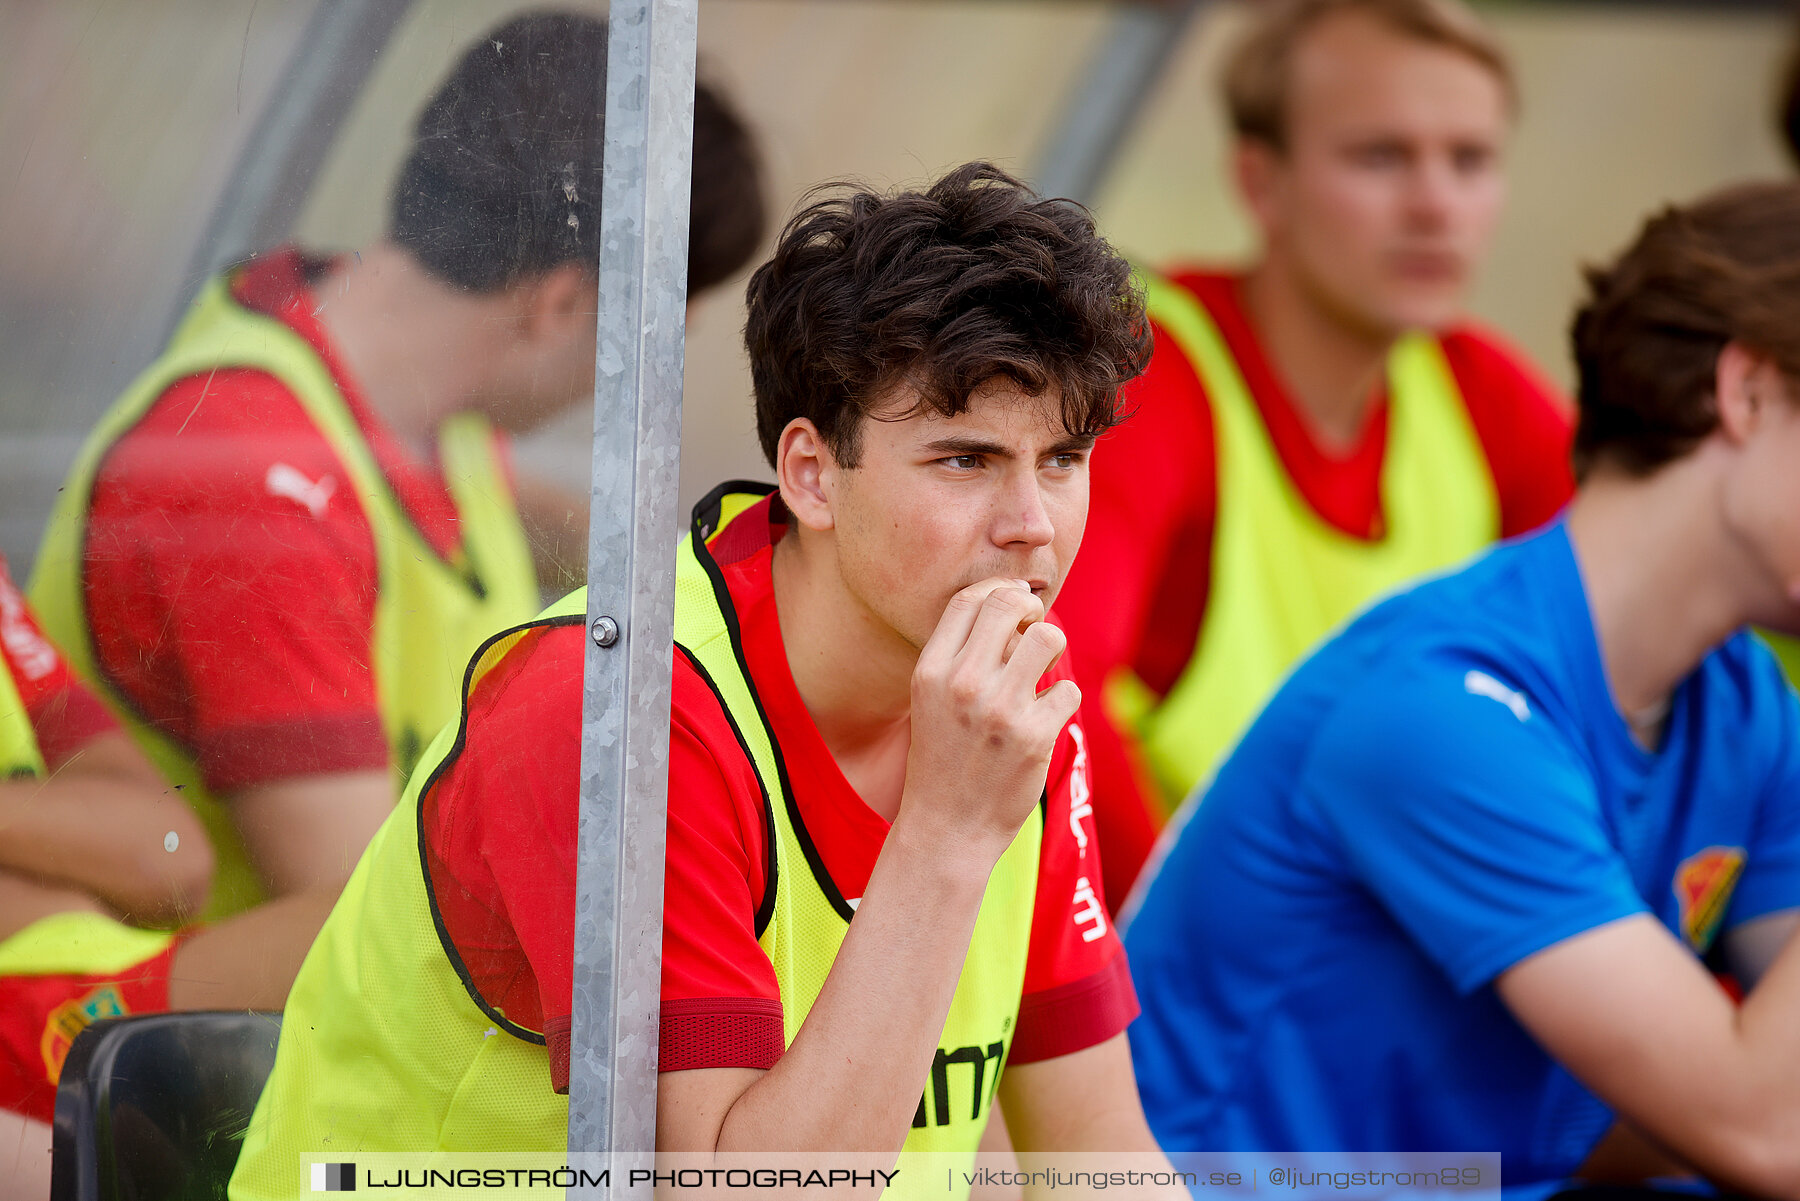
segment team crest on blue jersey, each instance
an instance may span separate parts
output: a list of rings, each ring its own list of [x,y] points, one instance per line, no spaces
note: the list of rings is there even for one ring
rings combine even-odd
[[[1678,904],[1680,932],[1692,948],[1704,952],[1711,944],[1744,866],[1745,852],[1741,847],[1712,846],[1698,852],[1682,861],[1675,873],[1673,888]]]

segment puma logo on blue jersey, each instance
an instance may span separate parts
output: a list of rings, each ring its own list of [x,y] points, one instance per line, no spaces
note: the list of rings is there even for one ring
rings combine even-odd
[[[1470,694],[1495,700],[1508,708],[1519,721],[1524,722],[1530,718],[1530,709],[1523,695],[1519,692],[1504,685],[1493,677],[1481,671],[1471,670],[1464,677],[1464,688]]]

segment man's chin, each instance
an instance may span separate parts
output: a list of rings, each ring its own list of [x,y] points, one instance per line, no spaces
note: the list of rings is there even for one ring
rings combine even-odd
[[[1380,316],[1381,323],[1398,332],[1418,331],[1441,332],[1462,320],[1465,312],[1463,291],[1458,289],[1453,292],[1435,292],[1423,295],[1416,293],[1398,295]]]

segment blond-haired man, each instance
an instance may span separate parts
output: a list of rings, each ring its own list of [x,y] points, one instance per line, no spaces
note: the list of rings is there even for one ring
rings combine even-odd
[[[1295,0],[1268,5],[1231,58],[1225,80],[1237,184],[1263,239],[1260,257],[1243,272],[1179,270],[1148,282],[1157,353],[1126,401],[1136,411],[1096,456],[1089,535],[1061,609],[1086,652],[1083,686],[1109,688],[1109,708],[1131,735],[1167,804],[1203,780],[1292,664],[1324,634],[1376,594],[1550,518],[1569,495],[1565,406],[1514,351],[1462,319],[1465,297],[1503,205],[1502,157],[1516,105],[1514,78],[1499,42],[1459,0]],[[1142,857],[1108,845],[1114,900]]]

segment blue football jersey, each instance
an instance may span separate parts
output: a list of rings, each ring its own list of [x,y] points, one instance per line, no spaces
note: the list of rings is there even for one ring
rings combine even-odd
[[[1735,924],[1800,904],[1800,708],[1772,656],[1746,632],[1715,649],[1674,692],[1659,749],[1643,750],[1614,705],[1567,529],[1559,523],[1373,607],[1318,650],[1287,681],[1164,843],[1164,857],[1128,926],[1126,945],[1143,1015],[1130,1029],[1134,1062],[1152,1129],[1173,1150],[1501,1151],[1508,1189],[1561,1180],[1580,1165],[1613,1120],[1610,1110],[1535,1043],[1496,997],[1494,977],[1533,953],[1610,921],[1650,912],[1698,955]]]

